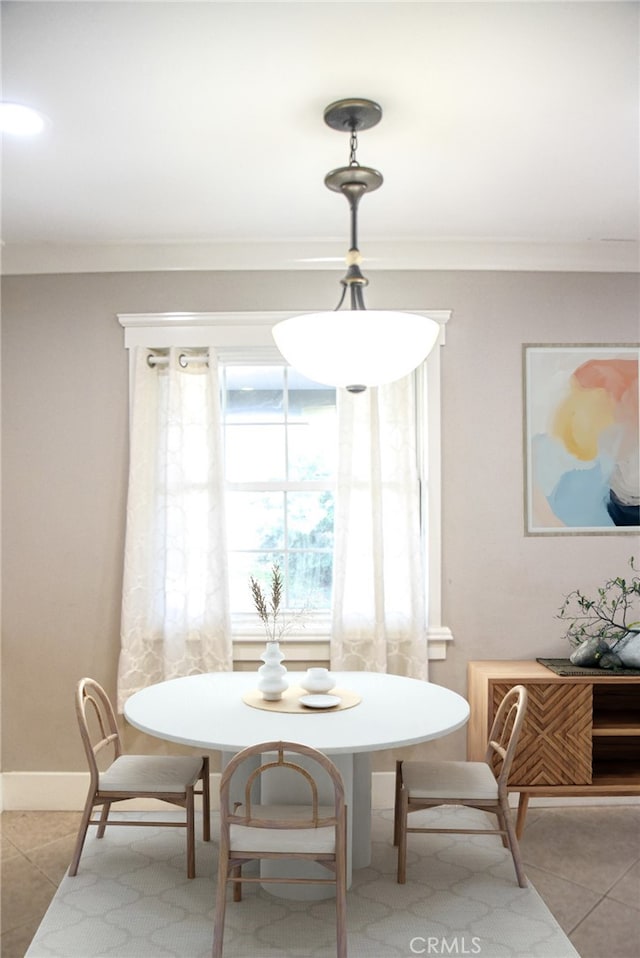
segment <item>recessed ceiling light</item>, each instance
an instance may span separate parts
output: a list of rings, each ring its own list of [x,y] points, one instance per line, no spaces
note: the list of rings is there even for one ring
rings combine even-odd
[[[33,135],[41,132],[44,127],[44,118],[34,109],[17,103],[7,102],[0,102],[0,132],[21,136]]]

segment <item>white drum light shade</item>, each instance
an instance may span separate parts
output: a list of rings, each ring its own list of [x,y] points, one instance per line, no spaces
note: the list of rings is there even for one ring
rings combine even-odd
[[[358,309],[304,314],[287,319],[277,324],[272,331],[277,347],[289,364],[313,381],[338,387],[372,387],[395,381],[407,375],[423,362],[437,341],[440,327],[435,320],[415,314],[392,310],[378,310]]]

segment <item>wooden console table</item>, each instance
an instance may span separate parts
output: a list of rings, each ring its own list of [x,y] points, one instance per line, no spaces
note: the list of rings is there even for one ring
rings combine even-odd
[[[516,827],[518,836],[522,835],[530,796],[577,796],[586,795],[631,796],[640,795],[640,676],[613,674],[602,671],[602,675],[560,676],[536,661],[518,660],[471,661],[468,666],[468,696],[471,712],[468,728],[468,759],[475,761],[484,759],[487,737],[497,706],[508,689],[517,684],[525,685],[529,694],[528,710],[509,781],[509,791],[520,792]]]

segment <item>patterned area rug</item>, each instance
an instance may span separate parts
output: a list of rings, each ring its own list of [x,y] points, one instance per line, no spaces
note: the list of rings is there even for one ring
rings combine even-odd
[[[534,888],[519,889],[510,856],[496,836],[409,835],[407,884],[400,886],[395,881],[396,854],[391,842],[391,811],[373,813],[373,858],[370,867],[355,872],[347,903],[349,958],[410,958],[414,955],[476,955],[480,958],[580,958]],[[206,958],[211,951],[215,888],[216,844],[197,844],[197,877],[189,882],[184,867],[184,834],[182,830],[127,827],[111,829],[100,842],[91,828],[76,878],[64,877],[25,958],[104,958],[115,955],[130,958]],[[335,954],[334,901],[299,902],[275,898],[256,886],[245,886],[242,903],[228,903],[225,936],[225,958],[333,958]],[[416,813],[437,820],[441,827],[466,824],[474,826],[483,813],[461,808]]]

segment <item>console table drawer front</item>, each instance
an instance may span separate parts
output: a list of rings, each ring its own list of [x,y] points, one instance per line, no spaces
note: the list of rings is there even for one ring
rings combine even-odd
[[[527,684],[528,698],[528,709],[509,781],[509,786],[530,785],[589,785],[592,781],[592,685]],[[492,697],[493,715],[506,692],[517,682],[494,683]]]

